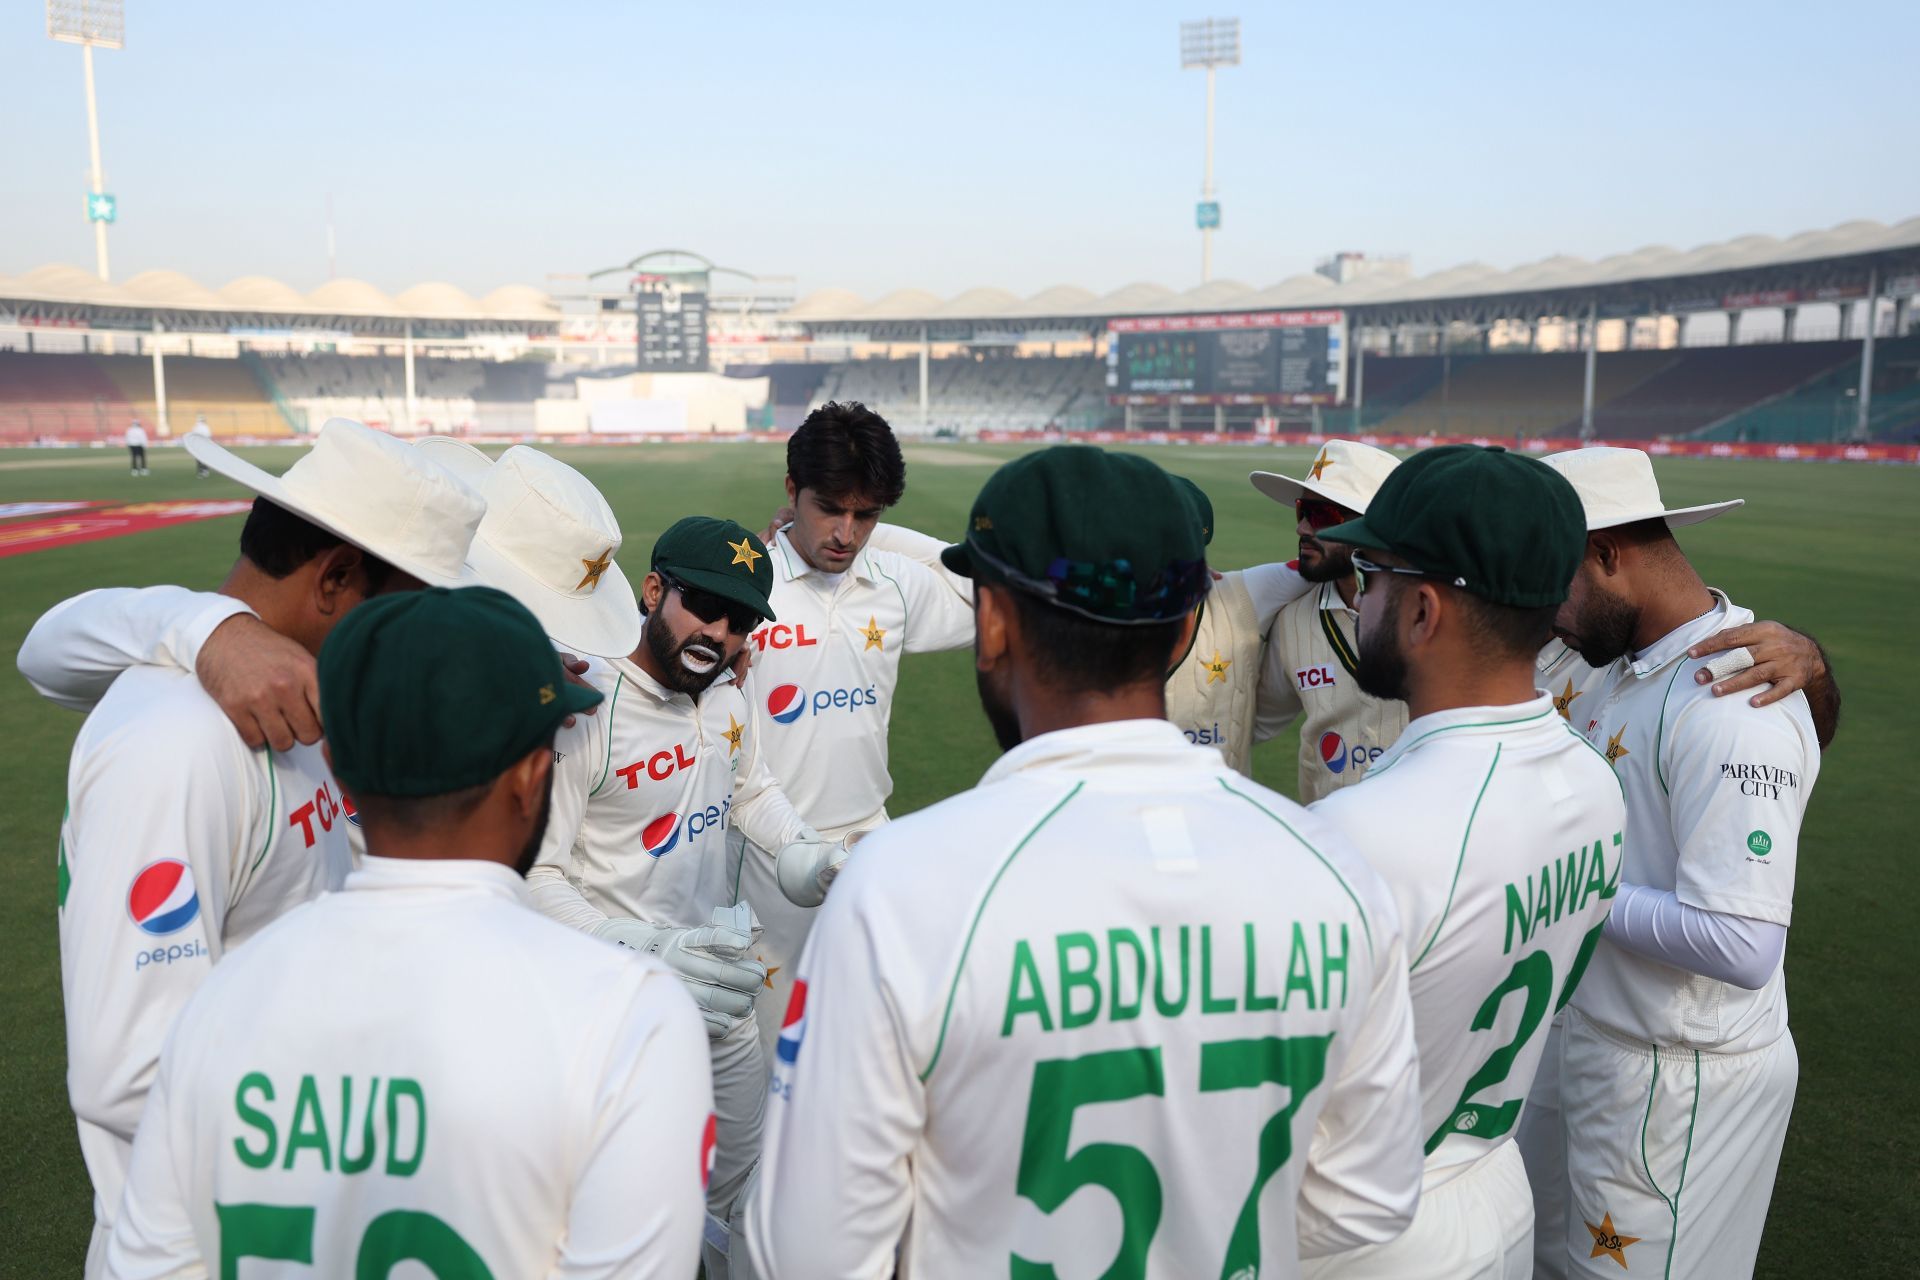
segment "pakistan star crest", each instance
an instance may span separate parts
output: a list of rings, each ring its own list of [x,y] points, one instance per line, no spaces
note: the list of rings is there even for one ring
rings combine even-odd
[[[730,565],[745,565],[750,574],[755,568],[757,561],[764,553],[754,548],[750,538],[744,538],[739,542],[726,544],[735,553]]]

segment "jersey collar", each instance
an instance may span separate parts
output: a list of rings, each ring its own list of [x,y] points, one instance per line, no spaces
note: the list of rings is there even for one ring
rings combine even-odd
[[[490,895],[527,902],[524,880],[511,868],[496,862],[475,860],[415,859],[387,858],[369,855],[344,879],[344,892],[403,893],[439,890],[479,890]]]
[[[1209,757],[1221,764],[1218,752],[1194,746],[1180,729],[1164,719],[1139,719],[1080,726],[1040,735],[1005,753],[981,779],[984,786],[1026,771],[1060,769],[1080,772],[1088,769],[1134,766],[1161,768],[1182,763],[1200,764]]]
[[[1336,581],[1330,581],[1319,584],[1318,609],[1323,612],[1343,612],[1357,620],[1357,609],[1346,604],[1339,594]]]
[[[824,580],[827,576],[809,564],[791,543],[785,527],[776,533],[774,546],[777,552],[773,557],[775,570],[781,581],[791,582],[801,578],[812,577]],[[842,577],[850,576],[870,584],[879,580],[871,563],[871,549],[863,547]]]
[[[1664,636],[1637,655],[1629,655],[1620,659],[1636,678],[1644,678],[1684,657],[1691,646],[1732,625],[1737,625],[1753,620],[1750,612],[1733,605],[1726,595],[1717,589],[1708,588],[1716,603],[1712,609]]]
[[[1551,723],[1558,719],[1551,695],[1540,693],[1529,701],[1501,706],[1462,707],[1431,713],[1411,720],[1393,744],[1369,767],[1368,776],[1376,775],[1392,763],[1437,736],[1457,737],[1463,734],[1504,735]]]
[[[663,704],[678,701],[686,705],[693,705],[695,701],[691,695],[668,689],[632,660],[630,656],[608,659],[607,661],[626,677],[627,682],[634,685],[655,701]],[[643,619],[643,637],[647,620]]]

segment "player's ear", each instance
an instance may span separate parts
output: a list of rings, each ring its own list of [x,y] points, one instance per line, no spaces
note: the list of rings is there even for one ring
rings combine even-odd
[[[1619,538],[1610,530],[1600,530],[1588,534],[1588,557],[1596,564],[1603,576],[1612,577],[1620,572],[1622,544]]]
[[[315,560],[315,572],[313,582],[313,604],[317,613],[324,617],[333,617],[366,597],[365,554],[358,548],[342,542],[320,554]]]
[[[982,671],[992,671],[1005,657],[1009,649],[1011,635],[1017,634],[1018,622],[1010,601],[998,586],[976,583],[974,595],[976,668]]]
[[[788,501],[788,505],[797,508],[798,504],[798,490],[795,482],[790,474],[784,478],[784,486]]]
[[[1403,640],[1406,648],[1432,643],[1440,627],[1441,592],[1432,582],[1417,579],[1414,588],[1404,594],[1411,599],[1402,609],[1401,624],[1406,630]]]
[[[519,816],[529,818],[536,816],[543,804],[551,783],[551,773],[554,756],[551,742],[537,747],[509,768],[505,780],[511,789],[510,793]]]
[[[650,570],[642,581],[641,600],[644,614],[651,616],[658,610],[665,593],[665,583],[659,573]]]

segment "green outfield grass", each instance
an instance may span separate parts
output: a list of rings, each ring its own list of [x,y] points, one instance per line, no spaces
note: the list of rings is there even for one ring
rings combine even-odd
[[[1914,793],[1916,695],[1907,671],[1920,618],[1920,472],[1904,468],[1678,459],[1658,464],[1663,489],[1675,506],[1742,495],[1745,511],[1683,532],[1681,541],[1709,580],[1758,613],[1811,630],[1830,650],[1846,700],[1839,739],[1823,762],[1802,848],[1798,903],[1787,959],[1802,1076],[1796,1108],[1760,1257],[1762,1276],[1915,1275],[1920,1116],[1914,1081],[1918,881],[1899,870],[1920,809]],[[13,671],[13,656],[32,619],[62,597],[99,585],[217,584],[236,553],[239,517],[0,559],[0,647],[7,659],[0,690],[0,920],[10,961],[0,969],[0,1110],[8,1130],[0,1148],[0,1275],[77,1275],[91,1220],[89,1193],[66,1100],[55,908],[55,848],[67,757],[81,717],[41,702]],[[626,565],[640,567],[657,532],[686,513],[726,515],[760,528],[781,496],[782,450],[764,445],[694,445],[558,450],[602,486],[627,531]],[[967,655],[909,656],[893,718],[896,815],[972,785],[996,753],[976,702]],[[122,451],[0,451],[0,502],[47,499],[129,500],[242,495],[226,481],[196,479],[184,453],[155,448],[151,478],[129,478]],[[1223,569],[1292,556],[1291,518],[1245,483],[1252,467],[1300,472],[1306,449],[1160,448],[1153,456],[1204,485],[1217,505],[1214,563]],[[895,518],[941,536],[957,537],[977,487],[1012,447],[911,447],[908,493]],[[1288,738],[1255,753],[1259,780],[1292,794],[1295,743]],[[293,451],[261,449],[254,458],[275,471],[293,462]]]

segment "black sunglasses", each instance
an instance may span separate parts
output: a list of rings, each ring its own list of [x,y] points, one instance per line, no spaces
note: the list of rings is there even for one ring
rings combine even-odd
[[[679,592],[682,605],[701,622],[711,624],[725,618],[732,633],[739,636],[748,635],[760,625],[763,619],[759,613],[747,606],[721,596],[716,593],[688,585],[664,571],[654,569],[668,588]]]
[[[1432,579],[1460,588],[1467,586],[1465,579],[1408,567],[1383,566],[1356,554],[1351,559],[1356,572],[1356,601],[1366,593],[1369,574],[1381,573]]]

